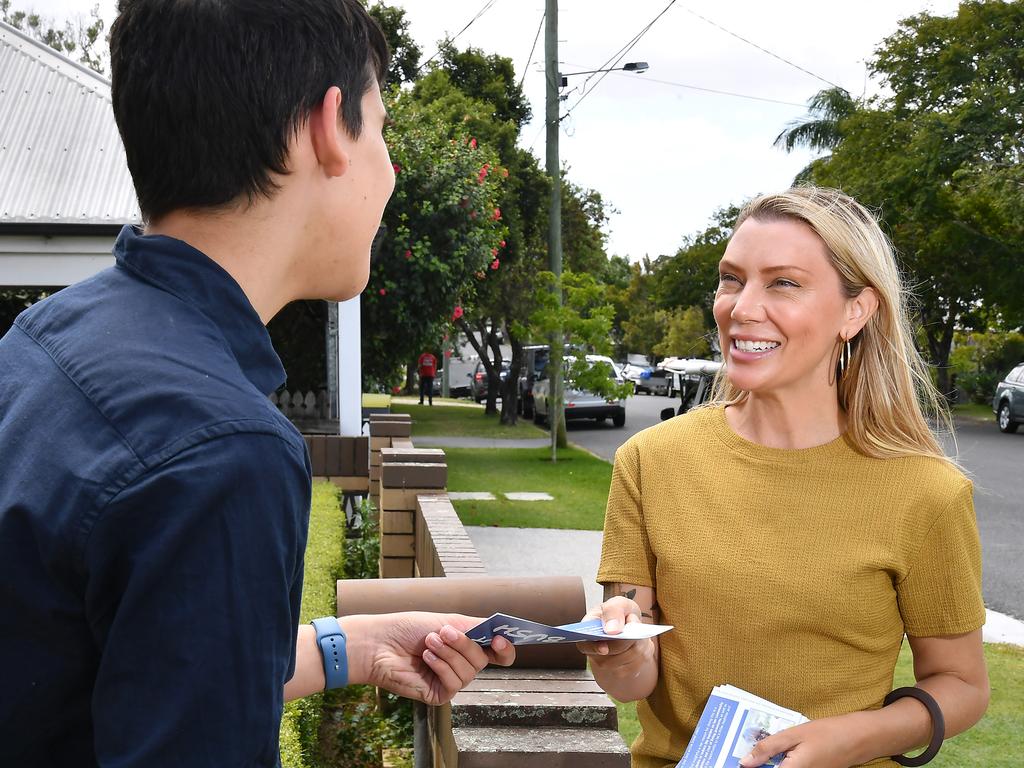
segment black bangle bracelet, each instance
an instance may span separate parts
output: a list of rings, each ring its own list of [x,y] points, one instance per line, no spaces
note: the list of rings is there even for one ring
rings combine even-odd
[[[930,742],[924,752],[914,757],[899,755],[892,756],[893,760],[903,766],[922,766],[931,761],[938,753],[945,737],[945,727],[943,714],[938,704],[930,694],[918,687],[903,687],[891,691],[884,699],[883,706],[887,706],[898,699],[906,697],[912,697],[924,704],[930,715],[932,722],[932,733]]]

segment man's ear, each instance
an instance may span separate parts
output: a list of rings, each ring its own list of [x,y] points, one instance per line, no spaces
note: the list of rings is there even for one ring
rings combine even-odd
[[[343,97],[340,90],[336,85],[328,89],[319,105],[312,110],[309,119],[310,135],[317,160],[324,173],[330,177],[342,176],[348,169],[350,161],[349,155],[340,135],[341,127],[339,121],[339,115]]]
[[[858,334],[878,309],[879,303],[877,292],[871,287],[865,287],[859,294],[848,302],[847,323],[848,332],[846,338],[852,338]]]

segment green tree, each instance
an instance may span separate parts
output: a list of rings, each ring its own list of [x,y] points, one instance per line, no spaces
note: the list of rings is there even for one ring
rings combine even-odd
[[[103,34],[105,26],[99,12],[99,5],[94,5],[86,18],[79,14],[61,24],[32,10],[13,10],[11,0],[0,0],[0,17],[3,21],[98,73],[105,74],[109,67],[109,52],[107,46],[107,37]]]
[[[435,348],[442,337],[456,302],[471,300],[506,232],[497,203],[504,175],[488,169],[499,169],[495,153],[456,131],[414,99],[410,93],[394,91],[387,98],[392,121],[386,135],[396,173],[396,189],[383,217],[387,229],[362,300],[363,366],[365,384],[370,388],[394,384],[399,370],[425,348]]]
[[[610,332],[614,316],[614,308],[608,301],[606,287],[590,274],[564,271],[559,281],[553,273],[545,271],[538,274],[538,284],[535,295],[536,309],[530,318],[531,328],[545,338],[551,338],[560,333],[562,343],[570,346],[573,350],[564,357],[564,377],[565,387],[594,393],[610,399],[626,398],[632,391],[632,383],[619,384],[606,364],[591,364],[586,359],[586,354],[610,355],[612,351]],[[563,432],[552,440],[552,461],[557,461],[557,448],[566,448],[567,442]],[[552,429],[563,420],[551,419]],[[563,300],[559,302],[556,287],[562,294]]]
[[[665,310],[660,311],[664,318],[664,339],[654,347],[654,353],[664,357],[679,357],[706,358],[711,354],[711,348],[708,338],[708,332],[701,309],[697,307],[689,307],[685,309]]]
[[[710,225],[702,232],[685,238],[682,247],[672,256],[661,257],[654,265],[654,301],[659,308],[668,309],[698,306],[703,311],[705,326],[714,327],[712,308],[719,277],[718,263],[723,256],[740,210],[740,206],[730,205],[715,212]]]
[[[522,111],[500,109],[487,99],[496,98],[503,103],[518,103],[519,98],[508,94],[518,88],[510,61],[496,62],[501,57],[489,57],[474,51],[459,53],[448,49],[439,64],[417,82],[412,96],[453,131],[465,131],[480,145],[497,153],[499,163],[480,170],[484,174],[500,173],[504,180],[498,202],[506,234],[493,254],[498,267],[487,270],[472,286],[472,295],[459,295],[463,316],[455,323],[478,354],[489,382],[485,413],[496,413],[497,396],[502,395],[502,424],[516,424],[519,371],[521,367],[523,339],[516,331],[532,310],[533,276],[543,265],[543,235],[547,222],[546,205],[548,182],[533,156],[516,145]],[[501,383],[501,340],[512,346],[511,368],[505,382]],[[475,90],[468,93],[456,86],[456,75],[463,88]],[[457,66],[457,72],[449,72],[444,66]]]
[[[418,73],[422,51],[411,35],[405,9],[397,6],[390,6],[377,1],[367,9],[370,16],[376,20],[382,29],[387,40],[391,54],[387,76],[388,83],[394,85],[415,81]]]
[[[567,178],[562,184],[562,219],[563,263],[564,269],[579,273],[587,272],[601,280],[609,269],[609,261],[606,249],[607,235],[605,229],[608,221],[609,209],[599,192],[581,187]],[[567,177],[569,169],[565,168],[562,175]]]
[[[946,18],[923,13],[901,22],[899,30],[881,45],[871,66],[890,91],[856,110],[842,122],[842,139],[829,159],[813,166],[814,182],[840,187],[880,211],[912,282],[918,289],[916,309],[941,392],[950,392],[949,355],[957,327],[983,324],[982,308],[996,308],[1019,320],[1024,309],[1024,276],[1018,266],[1023,245],[1018,213],[1024,210],[1021,200],[1021,125],[1024,121],[1024,72],[1020,53],[1024,48],[1024,3],[963,2],[956,16]]]
[[[658,310],[651,306],[646,306],[635,311],[623,324],[623,345],[629,352],[643,354],[651,363],[655,362],[659,354],[656,350],[664,339],[666,331],[666,313],[662,310]]]
[[[857,103],[844,88],[834,87],[817,92],[808,103],[808,116],[790,122],[774,141],[774,145],[782,148],[789,152],[798,147],[827,152],[834,150],[841,142],[843,135],[843,122],[857,109]],[[811,176],[816,159],[797,174],[795,182],[807,181]]]

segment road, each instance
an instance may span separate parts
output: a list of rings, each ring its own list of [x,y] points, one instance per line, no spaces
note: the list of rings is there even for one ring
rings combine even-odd
[[[957,422],[956,432],[960,462],[975,483],[975,503],[984,557],[983,588],[987,607],[1024,620],[1024,474],[1024,428],[1016,435],[1006,435],[999,432],[993,419],[987,422],[962,420]],[[661,396],[636,395],[628,400],[625,428],[614,428],[608,423],[568,423],[568,440],[612,461],[616,448],[633,434],[660,421],[660,410],[677,405],[677,401]]]

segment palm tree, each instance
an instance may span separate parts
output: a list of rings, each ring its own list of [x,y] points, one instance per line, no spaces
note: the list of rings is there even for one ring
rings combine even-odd
[[[842,122],[856,111],[858,103],[844,88],[834,87],[818,91],[808,103],[808,115],[804,118],[792,121],[774,140],[773,145],[790,152],[797,146],[819,151],[832,151],[842,142]],[[798,173],[795,182],[805,181],[809,180],[814,164],[828,159],[829,154],[813,161]]]

